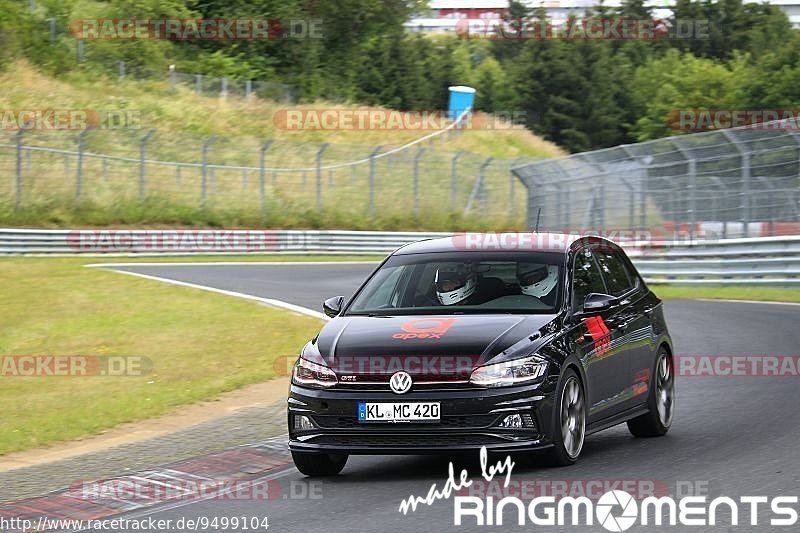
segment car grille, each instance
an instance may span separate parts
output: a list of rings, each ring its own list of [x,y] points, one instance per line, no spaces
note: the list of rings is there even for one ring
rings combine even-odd
[[[420,424],[402,424],[373,422],[367,423],[361,423],[355,417],[320,415],[314,415],[313,420],[316,425],[325,429],[346,429],[357,428],[367,430],[378,427],[391,427],[393,431],[403,431],[407,425],[409,431],[419,431]],[[424,428],[483,428],[492,426],[500,417],[496,413],[486,415],[458,416],[443,416],[439,422],[424,422]]]
[[[419,382],[415,381],[412,386],[411,390],[418,391],[426,391],[449,390],[477,390],[482,389],[464,380],[455,380],[453,381]],[[341,381],[329,389],[334,392],[338,390],[347,390],[391,392],[387,379],[382,381],[364,381],[355,383]]]
[[[449,435],[445,434],[411,434],[407,435],[392,433],[393,434],[331,435],[321,435],[311,440],[314,444],[356,447],[362,446],[367,447],[384,447],[388,448],[409,447],[434,448],[438,446],[466,446],[470,447],[493,444],[509,441],[500,437],[494,437],[490,435],[472,434]]]

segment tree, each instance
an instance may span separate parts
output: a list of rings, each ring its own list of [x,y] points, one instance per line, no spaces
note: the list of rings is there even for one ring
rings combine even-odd
[[[676,50],[670,50],[664,57],[653,59],[636,71],[633,84],[632,97],[634,101],[644,112],[631,128],[631,133],[637,140],[642,141],[680,133],[690,132],[692,124],[683,125],[677,122],[681,112],[689,113],[701,109],[735,109],[740,105],[736,89],[740,72],[735,72],[724,65],[707,58],[698,58],[687,52],[682,54]]]

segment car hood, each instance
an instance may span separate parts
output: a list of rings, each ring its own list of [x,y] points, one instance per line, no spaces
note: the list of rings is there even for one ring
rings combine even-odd
[[[469,374],[473,368],[489,362],[527,355],[543,339],[542,330],[553,321],[556,315],[533,315],[505,314],[504,315],[408,316],[376,317],[354,316],[337,317],[325,325],[313,343],[313,357],[340,374],[390,374],[402,370],[414,375],[461,377]]]

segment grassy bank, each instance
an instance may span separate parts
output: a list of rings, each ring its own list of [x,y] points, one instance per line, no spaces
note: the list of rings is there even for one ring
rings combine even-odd
[[[320,325],[318,320],[238,299],[82,267],[87,259],[16,258],[0,260],[0,298],[5,302],[0,324],[0,355],[71,355],[136,357],[140,368],[152,370],[141,375],[66,377],[26,377],[0,376],[0,454],[93,435],[119,424],[160,415],[176,407],[212,397],[220,393],[274,377],[273,362],[277,356],[295,354]]]
[[[89,78],[78,72],[61,79],[49,78],[20,60],[0,75],[0,110],[80,110],[101,118],[115,116],[122,126],[94,128],[83,137],[84,158],[47,151],[53,148],[76,153],[79,131],[39,128],[24,132],[21,143],[46,150],[22,150],[17,161],[17,132],[12,126],[0,132],[0,155],[9,159],[14,179],[19,168],[19,188],[13,178],[0,182],[0,225],[29,227],[138,226],[328,228],[406,230],[520,229],[524,223],[525,187],[510,178],[509,168],[522,161],[563,155],[563,151],[522,128],[476,116],[475,127],[452,132],[368,163],[367,159],[378,147],[383,153],[433,132],[429,129],[380,128],[322,129],[303,127],[286,129],[278,118],[288,110],[362,110],[381,113],[379,109],[321,102],[297,107],[259,99],[204,97],[181,85],[174,92],[166,81],[144,81]],[[484,169],[484,188],[477,189],[479,170],[490,157],[494,158]],[[317,155],[324,143],[320,164],[332,167],[316,173]],[[221,168],[202,169],[198,164],[204,160]],[[147,163],[139,164],[142,145]],[[143,146],[141,141],[149,130],[152,134]],[[272,142],[261,157],[264,141]],[[186,167],[160,162],[183,162]],[[362,161],[352,167],[340,164]]]

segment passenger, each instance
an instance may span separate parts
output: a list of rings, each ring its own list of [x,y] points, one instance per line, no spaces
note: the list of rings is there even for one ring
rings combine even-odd
[[[550,265],[517,262],[517,279],[520,286],[521,293],[527,295],[535,297],[549,305],[554,305],[557,291],[555,290],[558,284],[558,267],[555,265]]]

